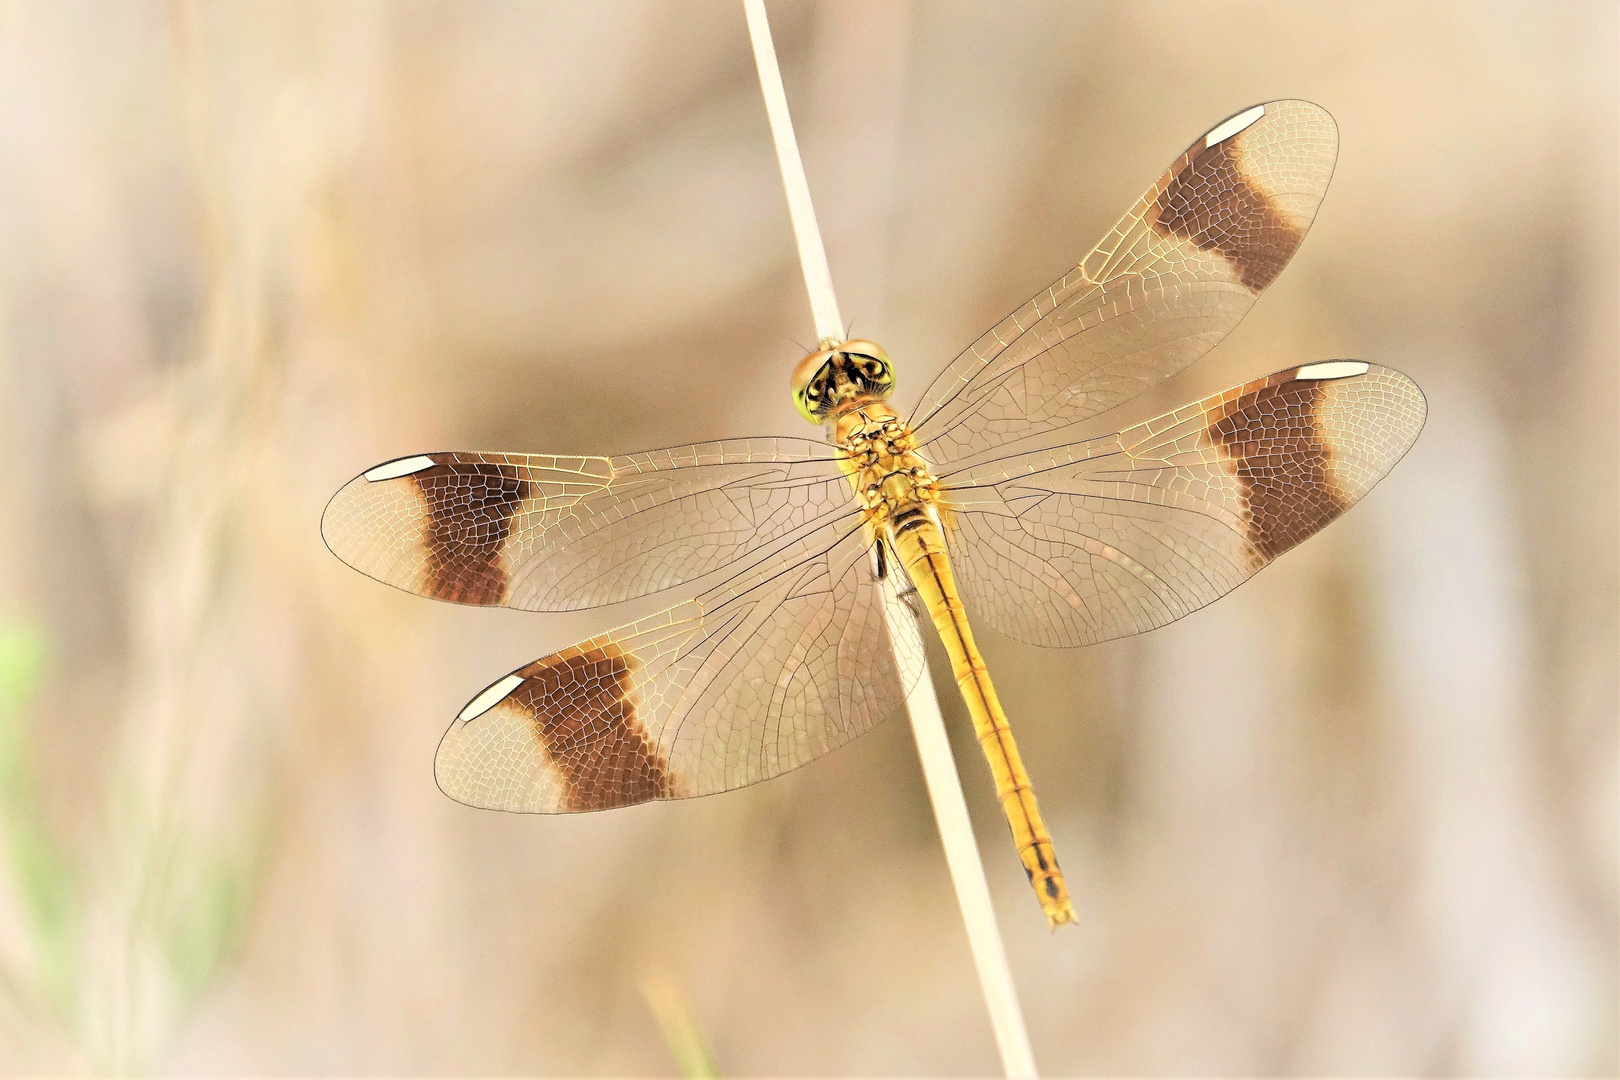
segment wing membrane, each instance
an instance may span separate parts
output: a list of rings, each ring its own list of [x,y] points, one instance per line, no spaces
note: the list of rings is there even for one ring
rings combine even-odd
[[[1055,429],[1113,408],[1196,360],[1235,326],[1296,251],[1312,221],[1329,182],[1336,157],[1337,129],[1325,110],[1304,101],[1276,101],[1239,113],[1198,140],[1173,164],[1076,268],[985,334],[932,383],[912,418],[924,455],[939,463],[967,464],[1009,442]]]
[[[1397,372],[1357,362],[1341,361],[1290,369],[1228,390],[1108,437],[998,460],[943,477],[949,508],[947,535],[959,583],[973,613],[1011,637],[1036,645],[1074,647],[1152,629],[1208,604],[1335,519],[1377,483],[1409,449],[1424,422],[1426,404],[1416,385]]]
[[[850,509],[852,502],[835,447],[806,440],[779,438],[716,442],[610,458],[455,452],[421,455],[381,465],[354,479],[334,496],[322,518],[323,537],[337,557],[369,576],[414,593],[459,603],[547,611],[574,610],[621,601],[689,582],[795,535],[808,533]]]
[[[922,646],[915,621],[896,592],[893,576],[875,578],[865,527],[855,515],[779,548],[752,570],[676,607],[581,643],[515,671],[474,699],[447,731],[436,757],[440,788],[457,801],[484,808],[547,813],[596,810],[648,801],[701,795],[740,787],[786,772],[842,745],[900,709],[922,669]],[[884,607],[889,605],[896,631],[892,649]]]

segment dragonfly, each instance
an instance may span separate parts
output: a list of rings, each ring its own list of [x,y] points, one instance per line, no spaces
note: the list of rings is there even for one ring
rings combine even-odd
[[[1076,918],[1051,838],[968,617],[1033,646],[1077,647],[1152,630],[1209,604],[1338,517],[1383,478],[1416,440],[1427,411],[1420,389],[1401,373],[1363,361],[1327,360],[1290,367],[1103,436],[1075,440],[1071,428],[1127,402],[1197,360],[1233,329],[1297,251],[1326,191],[1337,156],[1337,127],[1328,112],[1306,101],[1278,100],[1247,108],[1215,126],[1180,155],[1077,266],[986,332],[937,376],[907,416],[891,405],[895,368],[873,340],[822,341],[791,375],[795,406],[825,437],[726,440],[612,457],[465,452],[420,453],[371,467],[336,493],[322,517],[324,541],[344,563],[388,585],[447,602],[548,612],[576,611],[677,589],[671,606],[529,663],[479,691],[453,720],[435,755],[436,782],[450,798],[477,807],[537,814],[591,811],[738,789],[810,763],[900,712],[925,669],[922,623],[930,622],[945,647],[1024,869],[1052,928]]]

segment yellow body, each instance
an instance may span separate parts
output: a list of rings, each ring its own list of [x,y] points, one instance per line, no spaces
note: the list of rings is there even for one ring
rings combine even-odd
[[[915,440],[903,421],[881,400],[860,394],[845,401],[829,419],[834,440],[849,453],[846,470],[876,538],[885,541],[919,593],[951,659],[953,671],[994,778],[996,789],[1022,862],[1052,927],[1075,918],[1053,847],[1005,715],[971,631],[948,558],[938,509],[939,491],[927,463],[915,452]]]

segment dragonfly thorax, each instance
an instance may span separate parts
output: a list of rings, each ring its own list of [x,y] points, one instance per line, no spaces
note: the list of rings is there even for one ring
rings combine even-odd
[[[916,451],[916,439],[906,424],[883,402],[870,402],[845,410],[834,423],[834,439],[849,455],[846,468],[857,497],[873,527],[892,536],[921,526],[925,521],[937,522],[938,487],[929,465]]]
[[[807,420],[819,424],[835,421],[840,414],[859,405],[886,399],[894,387],[892,367],[885,351],[876,343],[864,340],[853,340],[837,344],[830,344],[804,358],[793,372],[792,386],[796,407]]]

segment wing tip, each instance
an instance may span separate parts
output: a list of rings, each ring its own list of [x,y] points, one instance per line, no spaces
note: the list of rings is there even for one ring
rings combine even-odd
[[[1301,379],[1325,387],[1367,380],[1381,382],[1386,398],[1379,407],[1398,433],[1399,449],[1389,459],[1367,490],[1389,475],[1415,444],[1426,424],[1428,408],[1427,399],[1415,380],[1398,370],[1361,361],[1335,360],[1304,366],[1296,370],[1296,379],[1310,370],[1340,366],[1361,368],[1360,372],[1351,372],[1331,378]],[[1363,491],[1350,500],[1351,506],[1367,492]]]
[[[341,541],[335,538],[339,513],[348,500],[356,486],[364,481],[363,474],[353,478],[342,486],[330,497],[322,511],[318,527],[323,544],[332,555],[346,565],[356,569],[353,562],[340,551]]]
[[[1426,419],[1428,402],[1420,386],[1409,376],[1399,370],[1368,362],[1345,358],[1318,361],[1281,371],[1270,377],[1272,381],[1309,381],[1328,383],[1361,378],[1378,378],[1396,384],[1412,397],[1411,403],[1417,411],[1419,431]]]
[[[319,527],[323,543],[334,556],[351,566],[356,565],[341,554],[334,545],[332,532],[337,510],[359,490],[363,490],[374,484],[409,476],[438,464],[438,454],[414,454],[391,459],[374,466],[353,477],[336,491],[323,508]]]
[[[1266,117],[1273,117],[1286,112],[1311,114],[1337,131],[1336,121],[1330,111],[1313,101],[1297,98],[1280,98],[1257,103],[1235,111],[1211,128],[1204,137],[1206,146],[1212,147],[1248,129]]]

